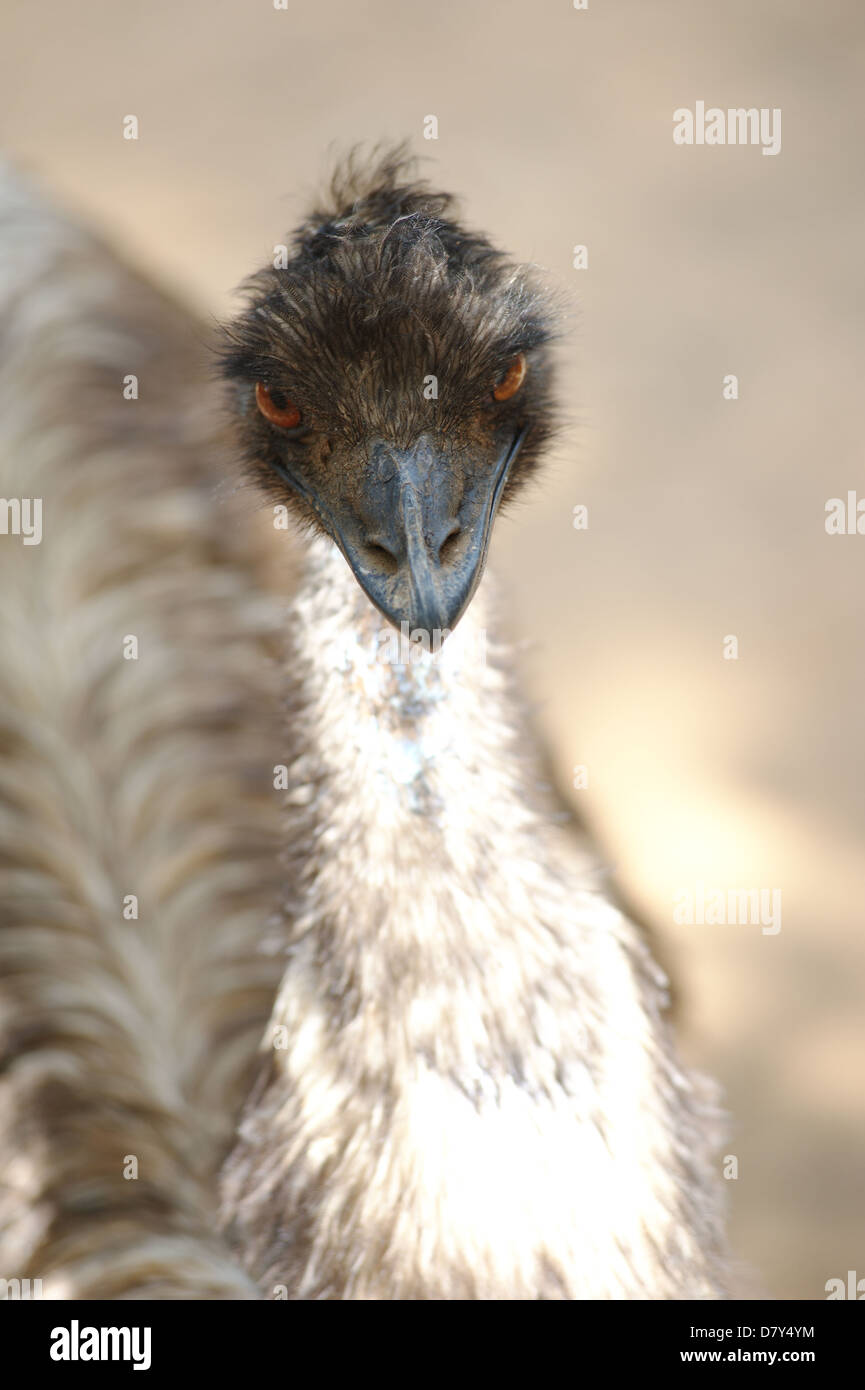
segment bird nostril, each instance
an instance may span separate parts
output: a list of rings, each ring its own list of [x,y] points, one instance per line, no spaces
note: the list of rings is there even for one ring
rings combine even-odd
[[[396,574],[398,567],[398,559],[388,547],[377,541],[367,541],[366,548],[372,562],[376,567],[382,569],[389,574]]]
[[[440,564],[446,564],[453,558],[461,532],[459,524],[455,521],[449,531],[440,545],[438,558]]]
[[[388,541],[375,536],[369,536],[365,542],[365,551],[371,565],[387,574],[392,575],[398,571],[405,558],[404,548],[393,548]],[[436,549],[435,543],[424,542],[429,546],[430,555],[439,565],[451,563],[463,530],[455,519]]]

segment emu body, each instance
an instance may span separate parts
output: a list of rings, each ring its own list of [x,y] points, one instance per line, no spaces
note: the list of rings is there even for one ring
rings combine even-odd
[[[289,611],[276,620],[253,530],[226,490],[215,396],[199,369],[186,317],[14,183],[3,184],[0,380],[0,494],[44,499],[42,543],[2,537],[0,782],[3,1074],[0,1080],[0,1273],[44,1279],[47,1297],[367,1298],[679,1298],[723,1296],[725,1275],[713,1091],[679,1066],[663,1016],[665,985],[637,931],[603,894],[593,865],[545,789],[482,572],[494,518],[538,467],[554,421],[549,346],[556,318],[536,280],[458,224],[448,197],[425,190],[392,158],[369,171],[348,168],[329,206],[300,227],[288,266],[252,277],[247,308],[223,339],[235,462],[304,529]],[[439,654],[382,660],[383,634],[400,625],[458,627]],[[127,373],[141,380],[140,401],[121,398]],[[283,808],[273,788],[274,767],[287,768]],[[123,660],[127,635],[139,636],[139,659]]]

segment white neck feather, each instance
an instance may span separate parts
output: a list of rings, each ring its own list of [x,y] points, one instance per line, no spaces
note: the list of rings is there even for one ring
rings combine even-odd
[[[440,654],[397,666],[381,657],[390,631],[363,597],[338,551],[318,540],[310,546],[307,578],[290,615],[290,736],[296,751],[289,774],[290,959],[265,1045],[272,1058],[228,1175],[227,1207],[263,1286],[290,1277],[300,1295],[366,1297],[705,1296],[712,1284],[685,1216],[688,1200],[677,1151],[690,1123],[675,1113],[692,1101],[691,1082],[671,1070],[657,1007],[658,983],[634,929],[591,884],[591,868],[544,801],[503,653],[484,632],[487,609],[482,592]],[[313,1214],[287,1245],[288,1206]],[[665,1269],[657,1255],[672,1241],[678,1246],[674,1268]]]

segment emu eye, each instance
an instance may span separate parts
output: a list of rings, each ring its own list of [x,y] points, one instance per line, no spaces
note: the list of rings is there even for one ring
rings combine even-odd
[[[510,399],[520,388],[525,378],[527,371],[527,361],[524,353],[520,353],[512,362],[501,379],[493,388],[493,398],[498,401],[504,401]]]
[[[262,415],[272,424],[289,429],[297,427],[301,421],[301,413],[299,408],[279,391],[272,392],[259,381],[255,388],[255,397],[257,406]]]

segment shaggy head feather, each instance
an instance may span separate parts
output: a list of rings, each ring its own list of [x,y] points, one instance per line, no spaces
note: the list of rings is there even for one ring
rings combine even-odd
[[[529,268],[515,266],[483,236],[467,231],[457,221],[452,198],[411,177],[407,159],[395,151],[363,173],[355,157],[333,178],[331,207],[314,212],[295,232],[286,265],[261,269],[246,282],[247,309],[224,333],[222,368],[234,385],[232,401],[242,452],[268,493],[336,541],[368,596],[396,625],[404,617],[425,627],[425,617],[449,627],[461,616],[482,574],[492,522],[499,504],[511,498],[537,463],[552,428],[550,344],[556,316],[551,302]],[[289,427],[262,412],[259,388],[294,421]],[[524,374],[513,394],[497,399],[510,368]]]

